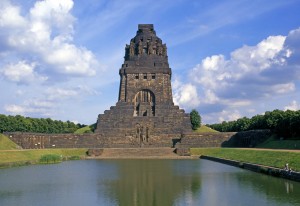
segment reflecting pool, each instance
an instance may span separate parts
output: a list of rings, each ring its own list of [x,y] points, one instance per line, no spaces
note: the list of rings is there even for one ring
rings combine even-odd
[[[139,205],[143,206],[154,205],[164,206],[171,205],[205,205],[209,206],[220,205],[224,206],[241,205],[259,206],[264,205],[281,206],[300,205],[300,183],[268,176],[206,160],[84,160],[80,161],[70,161],[59,164],[45,165],[36,165],[24,167],[3,169],[0,170],[0,205],[6,206],[31,205],[44,206],[53,205],[57,206],[80,205],[123,205],[130,206]]]

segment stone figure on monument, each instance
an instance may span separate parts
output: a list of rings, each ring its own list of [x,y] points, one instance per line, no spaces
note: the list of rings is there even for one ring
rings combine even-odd
[[[161,45],[158,44],[157,47],[157,55],[162,55],[163,50]]]
[[[140,56],[143,52],[143,44],[141,40],[139,40],[138,47],[138,53]]]
[[[147,43],[148,51],[148,55],[155,53],[153,51],[153,46],[151,42],[149,42]]]
[[[129,54],[130,56],[134,56],[135,52],[135,46],[133,42],[131,40],[129,48]]]
[[[162,54],[163,56],[167,56],[167,49],[166,44],[163,44],[162,50]]]

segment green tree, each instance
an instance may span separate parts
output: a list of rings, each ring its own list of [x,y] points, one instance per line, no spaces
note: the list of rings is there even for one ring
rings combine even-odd
[[[201,117],[198,112],[199,111],[197,111],[194,109],[193,109],[190,114],[190,118],[192,126],[192,129],[195,130],[200,127],[201,123]]]

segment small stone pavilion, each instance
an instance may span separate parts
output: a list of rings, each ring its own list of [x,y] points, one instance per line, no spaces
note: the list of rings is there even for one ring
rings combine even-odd
[[[141,146],[145,147],[156,146],[170,146],[172,143],[172,139],[177,139],[181,137],[183,133],[191,131],[191,126],[189,114],[185,113],[185,111],[174,105],[172,94],[171,81],[171,76],[172,72],[168,62],[167,47],[157,35],[152,24],[139,24],[136,35],[125,48],[125,60],[119,71],[120,79],[119,97],[117,104],[98,116],[97,125],[95,132],[99,138],[103,137],[109,141],[115,146],[116,144],[132,146]]]

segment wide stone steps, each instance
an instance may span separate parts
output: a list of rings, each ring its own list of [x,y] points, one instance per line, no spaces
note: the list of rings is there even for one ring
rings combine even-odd
[[[176,149],[172,148],[105,148],[100,156],[96,157],[98,158],[109,159],[144,159],[142,158],[149,159],[153,158],[156,159],[173,159],[182,158],[173,152]]]

